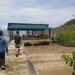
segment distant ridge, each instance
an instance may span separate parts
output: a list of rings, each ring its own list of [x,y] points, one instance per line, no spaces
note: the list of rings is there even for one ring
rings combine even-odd
[[[56,33],[57,31],[56,35],[56,38],[58,42],[59,43],[66,46],[74,46],[75,48],[75,19],[71,19],[71,20],[67,22],[63,25],[59,27],[56,28]]]
[[[75,19],[72,19],[68,21],[61,26],[60,27],[70,26],[71,25],[75,25]]]

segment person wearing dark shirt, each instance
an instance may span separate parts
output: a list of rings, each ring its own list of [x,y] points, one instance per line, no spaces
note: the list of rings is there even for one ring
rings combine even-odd
[[[16,50],[17,49],[16,53],[16,57],[18,57],[19,54],[20,56],[20,50],[21,40],[21,36],[19,35],[19,31],[16,31],[16,35],[14,35],[14,41]]]
[[[5,51],[6,51],[8,55],[8,48],[6,40],[3,38],[3,31],[0,30],[0,68],[2,69],[6,69],[5,60]]]

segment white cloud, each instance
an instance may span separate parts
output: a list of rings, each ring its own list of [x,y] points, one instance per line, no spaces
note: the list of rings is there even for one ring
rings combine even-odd
[[[7,9],[2,11],[5,13],[1,13],[0,17],[1,15],[1,19],[2,17],[8,21],[12,20],[12,16],[15,16],[17,18],[15,20],[19,18],[21,19],[22,18],[26,18],[24,19],[29,18],[33,18],[35,22],[35,18],[36,19],[41,19],[41,21],[39,20],[39,22],[52,24],[53,25],[55,26],[56,24],[56,26],[60,24],[62,24],[66,21],[72,18],[72,12],[73,14],[72,9],[49,9],[35,8],[24,8],[20,10],[18,10],[12,11],[11,9],[7,8],[5,8]],[[9,10],[10,10],[10,11],[9,12]],[[45,20],[46,20],[46,21],[45,22]]]
[[[74,3],[72,2],[73,0],[69,0],[69,2],[67,0],[66,3],[68,2],[69,4],[68,4],[66,8],[64,5],[62,7],[58,7],[60,4],[58,3],[62,3],[61,2],[65,4],[65,0],[60,0],[62,1],[58,0],[57,0],[53,2],[51,1],[53,3],[51,4],[49,0],[47,0],[47,3],[45,0],[43,1],[29,0],[20,0],[22,1],[18,0],[8,0],[4,1],[6,0],[1,0],[0,3],[0,19],[4,19],[4,24],[6,22],[7,23],[11,21],[12,20],[17,20],[18,22],[21,21],[19,22],[23,21],[22,22],[24,21],[20,20],[24,18],[26,20],[27,18],[27,23],[29,21],[30,22],[32,21],[28,20],[28,18],[34,20],[32,22],[47,23],[48,23],[53,26],[55,27],[56,26],[61,25],[68,20],[72,18],[73,10],[74,5],[73,7],[72,3],[73,5],[75,2],[74,0]],[[52,8],[50,7],[49,9],[50,4],[49,6],[49,2],[51,5],[51,7],[54,2],[54,5],[52,6],[57,6],[56,8]],[[70,5],[70,1],[71,3]],[[48,2],[48,6],[47,4]],[[44,5],[45,3],[45,7]],[[37,8],[36,6],[37,4]],[[14,15],[14,19],[13,17]],[[26,22],[25,20],[24,22]],[[46,7],[47,6],[49,7]]]
[[[7,29],[7,25],[0,25],[0,30],[6,30]]]

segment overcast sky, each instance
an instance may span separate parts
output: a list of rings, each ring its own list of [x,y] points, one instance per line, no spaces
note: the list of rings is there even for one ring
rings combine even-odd
[[[67,21],[73,18],[74,18],[73,13],[75,13],[75,8],[74,10],[75,6],[75,0],[0,0],[0,28],[4,28],[4,30],[7,26],[9,22],[13,22],[28,23],[45,23],[49,24],[50,27],[54,27],[59,26],[63,24]]]

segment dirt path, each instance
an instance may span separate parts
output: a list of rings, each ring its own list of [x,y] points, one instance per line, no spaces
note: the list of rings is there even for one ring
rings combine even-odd
[[[72,68],[68,67],[62,60],[61,58],[61,54],[65,52],[65,53],[69,54],[74,51],[75,51],[75,48],[73,47],[66,47],[55,44],[51,45],[45,46],[41,46],[29,47],[24,48],[28,50],[28,53],[31,58],[32,62],[34,65],[36,69],[39,73],[39,75],[61,75],[59,74],[64,75],[71,75],[72,71]],[[5,71],[0,70],[0,75],[31,75],[31,70],[30,72],[31,68],[30,65],[28,65],[27,57],[23,50],[25,49],[22,47],[21,48],[21,54],[17,59],[15,56],[15,48],[13,42],[9,44],[9,54],[10,55],[6,56],[6,63],[10,65],[9,66]]]
[[[32,58],[32,60],[34,64],[38,70],[40,74],[41,75],[61,75],[59,74],[64,75],[71,75],[72,71],[72,68],[65,64],[65,62],[63,62],[62,58],[61,60],[61,55],[64,53],[70,54],[71,52],[75,51],[75,47],[66,47],[56,44],[51,44],[53,45],[43,46],[39,46],[27,47],[27,49]]]
[[[10,65],[9,66],[5,71],[6,74],[4,75],[24,75],[24,74],[28,75],[28,70],[27,65],[28,67],[26,55],[24,53],[22,49],[22,46],[21,49],[21,53],[23,54],[18,57],[15,56],[16,50],[15,52],[15,48],[13,42],[11,42],[9,46],[9,54],[6,58],[6,63]]]
[[[22,45],[21,50],[21,55],[18,57],[15,56],[15,51],[16,53],[15,49],[14,44],[12,41],[9,45],[9,55],[7,56],[6,54],[6,64],[10,65],[9,66],[9,67],[5,69],[7,70],[2,71],[1,69],[0,71],[0,75],[36,75],[34,71],[35,69],[33,64],[31,63],[33,62],[29,62],[31,61],[27,58],[29,58],[26,54],[24,50],[24,48]]]

